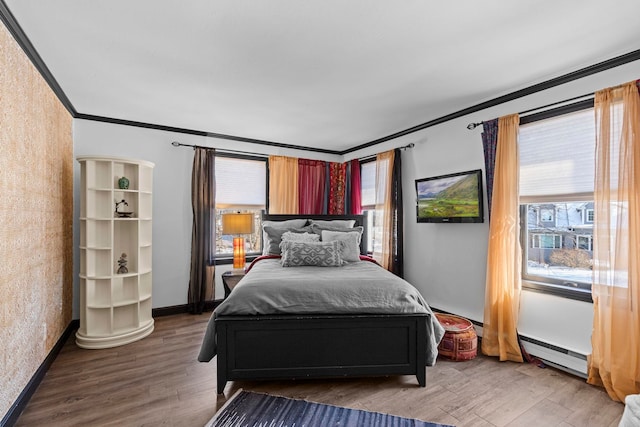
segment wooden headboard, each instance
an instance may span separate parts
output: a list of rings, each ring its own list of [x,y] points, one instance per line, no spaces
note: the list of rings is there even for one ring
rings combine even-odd
[[[363,226],[363,232],[360,244],[360,254],[367,255],[367,228],[365,222],[365,215],[320,215],[298,214],[270,214],[262,213],[262,221],[281,221],[293,219],[303,219],[324,220],[328,221],[333,220],[355,220],[355,226]]]

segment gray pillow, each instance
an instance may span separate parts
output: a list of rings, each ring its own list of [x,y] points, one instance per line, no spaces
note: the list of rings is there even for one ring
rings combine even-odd
[[[304,227],[307,223],[307,219],[293,219],[289,220],[277,221],[267,220],[263,221],[262,226],[270,226],[276,228],[299,228]]]
[[[308,227],[300,228],[275,228],[271,226],[264,226],[263,229],[264,232],[267,237],[263,243],[263,255],[281,255],[280,245],[282,237],[285,232],[301,233],[307,233],[311,231]]]
[[[353,228],[355,224],[356,220],[319,220],[309,219],[310,224],[316,224],[320,226],[327,227],[334,227]]]
[[[268,242],[268,236],[264,229],[265,226],[269,226],[275,228],[299,228],[304,227],[307,223],[307,219],[293,219],[289,220],[277,221],[270,220],[266,220],[262,222],[263,234],[263,255],[268,255],[267,247],[269,247]]]
[[[345,243],[341,241],[323,242],[309,242],[305,243],[285,241],[281,243],[282,255],[281,262],[284,267],[309,266],[336,267],[342,266],[344,263],[341,257],[341,248]]]
[[[363,226],[357,226],[352,228],[344,227],[339,227],[325,226],[317,224],[312,224],[309,226],[313,232],[317,234],[322,235],[322,231],[325,230],[339,232],[353,232],[355,231],[359,233],[358,244],[360,244],[362,235],[364,228]]]
[[[297,233],[288,231],[282,234],[282,241],[306,242],[316,242],[320,241],[320,235],[314,233],[310,232],[301,233]]]
[[[338,241],[342,241],[344,244],[341,250],[341,257],[346,262],[360,262],[360,246],[359,246],[361,235],[358,231],[342,232],[326,230],[322,230],[321,240],[324,242]]]

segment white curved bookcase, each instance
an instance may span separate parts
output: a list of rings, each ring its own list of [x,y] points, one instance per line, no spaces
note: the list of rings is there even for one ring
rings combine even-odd
[[[155,329],[152,316],[152,203],[153,163],[134,159],[97,156],[78,156],[77,161],[81,164],[80,191],[81,196],[80,209],[80,327],[76,334],[76,343],[80,348],[95,349],[115,347],[136,341],[149,335]],[[127,256],[127,273],[118,273],[119,267],[118,261],[124,252]],[[130,217],[122,217],[116,213],[116,203],[124,199],[128,205],[120,205],[117,212],[131,212]],[[130,181],[127,189],[120,189],[119,181],[124,175]]]

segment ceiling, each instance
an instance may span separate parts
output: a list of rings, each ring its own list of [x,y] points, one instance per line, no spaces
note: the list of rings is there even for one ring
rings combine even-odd
[[[432,1],[420,0],[273,0],[267,1],[221,0],[3,0],[75,110],[83,114],[342,152],[480,103],[577,70],[640,49],[639,0],[485,0]]]

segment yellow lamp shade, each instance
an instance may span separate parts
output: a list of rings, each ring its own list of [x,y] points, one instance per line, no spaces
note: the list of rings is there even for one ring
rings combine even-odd
[[[222,233],[226,235],[234,235],[251,234],[254,230],[254,213],[229,213],[222,215]]]

